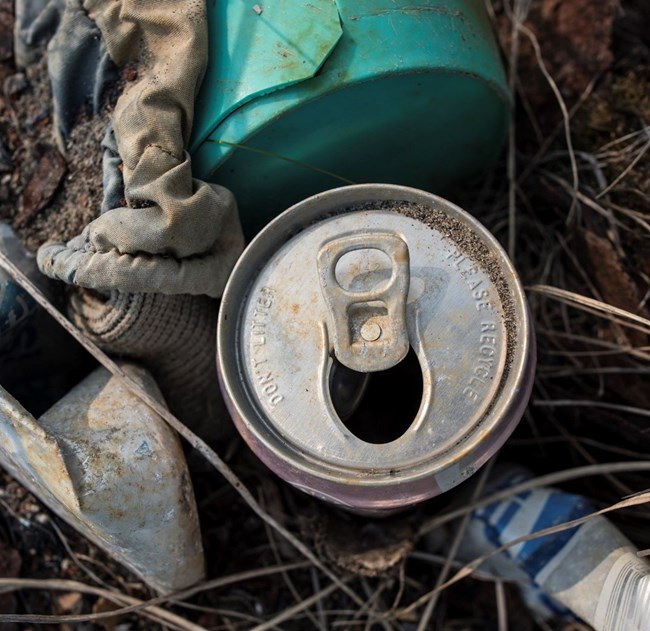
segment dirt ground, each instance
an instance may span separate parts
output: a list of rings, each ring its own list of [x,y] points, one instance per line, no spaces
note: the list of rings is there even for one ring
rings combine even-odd
[[[588,465],[649,460],[650,273],[650,4],[645,0],[494,0],[488,4],[516,96],[510,141],[494,170],[452,194],[451,199],[480,218],[508,249],[526,288],[537,330],[539,362],[533,397],[523,420],[499,456],[499,461],[524,463],[537,475]],[[327,591],[330,581],[257,517],[228,483],[206,466],[196,467],[193,475],[210,578],[233,576],[232,584],[164,605],[188,623],[177,628],[234,629],[357,629],[415,631],[445,559],[430,552],[430,539],[416,534],[429,517],[443,515],[455,497],[450,493],[394,518],[378,521],[336,512],[279,482],[234,438],[220,452],[268,513],[309,545],[367,604],[362,608],[340,589]],[[111,109],[110,98],[101,117],[82,119],[62,156],[53,137],[44,61],[24,73],[16,73],[11,46],[12,2],[0,0],[0,220],[10,221],[33,250],[48,237],[67,239],[96,214],[101,197],[100,143]],[[144,600],[154,596],[148,588],[52,514],[14,480],[0,471],[0,578],[71,579]],[[538,631],[588,629],[579,622],[538,621],[524,605],[515,586],[469,577],[441,592],[427,628],[445,631]],[[0,590],[0,613],[63,616],[106,612],[118,607],[105,597],[43,583],[39,589]],[[599,509],[649,487],[647,475],[625,471],[570,480],[561,487],[589,497]],[[140,612],[82,622],[55,618],[42,623],[0,623],[0,629],[53,629],[95,631],[163,628]],[[650,548],[649,508],[643,506],[614,512],[609,516],[643,551]],[[237,574],[294,562],[298,567],[237,581]]]

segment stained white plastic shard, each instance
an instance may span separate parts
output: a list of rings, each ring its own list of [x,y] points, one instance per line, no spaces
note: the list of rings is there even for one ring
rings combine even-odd
[[[177,436],[157,414],[151,410],[105,369],[100,367],[37,420],[0,387],[0,464],[58,515],[134,572],[158,592],[169,593],[191,585],[204,578],[204,561],[196,505],[184,456]],[[161,398],[156,385],[144,370],[132,364],[121,364],[124,370],[154,396]]]
[[[617,554],[617,560],[611,568],[604,583],[596,610],[594,622],[595,627],[608,631],[643,631],[650,628],[650,567],[646,561],[638,557],[634,551],[625,551],[621,554]]]

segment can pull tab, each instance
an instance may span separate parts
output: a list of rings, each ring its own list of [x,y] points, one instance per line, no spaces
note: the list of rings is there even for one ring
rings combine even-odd
[[[361,372],[374,372],[389,369],[401,361],[408,354],[409,344],[406,322],[406,304],[410,280],[408,247],[404,240],[393,233],[379,232],[351,234],[325,242],[318,254],[318,266],[322,292],[329,310],[330,333],[337,359],[348,368]],[[336,277],[336,267],[340,259],[349,252],[374,248],[388,256],[392,265],[390,278],[371,290],[351,291],[341,286]]]

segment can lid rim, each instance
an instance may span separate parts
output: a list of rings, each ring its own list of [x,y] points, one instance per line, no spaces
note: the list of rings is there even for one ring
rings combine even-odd
[[[238,262],[230,278],[223,297],[218,326],[218,365],[222,387],[236,425],[251,447],[263,461],[288,481],[318,495],[317,480],[339,488],[354,487],[360,495],[369,494],[383,502],[404,496],[409,487],[420,488],[423,482],[429,483],[430,491],[421,490],[430,497],[454,486],[467,477],[496,451],[510,434],[522,415],[532,387],[535,359],[535,343],[532,324],[524,293],[514,268],[497,240],[474,218],[458,207],[435,195],[403,186],[380,184],[363,184],[334,189],[309,198],[290,208],[274,220],[251,243]],[[376,202],[385,200],[414,202],[443,209],[470,226],[496,255],[509,279],[516,310],[517,343],[514,348],[510,370],[480,423],[437,462],[426,461],[399,470],[379,468],[361,471],[344,467],[321,466],[307,455],[282,442],[257,422],[258,411],[240,376],[242,364],[237,342],[240,334],[240,319],[245,291],[264,263],[259,258],[261,251],[273,252],[307,225],[337,213],[349,212],[350,207],[363,202]]]

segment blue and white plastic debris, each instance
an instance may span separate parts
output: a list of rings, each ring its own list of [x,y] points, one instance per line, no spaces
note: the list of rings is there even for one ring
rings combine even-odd
[[[503,580],[513,580],[519,584],[523,599],[539,617],[543,619],[577,617],[592,625],[596,631],[647,631],[650,627],[650,564],[638,556],[636,547],[606,517],[597,515],[576,527],[517,543],[494,555],[481,565],[481,570]],[[457,555],[457,560],[468,563],[526,535],[574,520],[596,512],[596,508],[585,498],[553,488],[537,488],[474,510]],[[530,479],[532,475],[523,468],[509,467],[497,473],[488,489],[488,493],[500,491]]]

